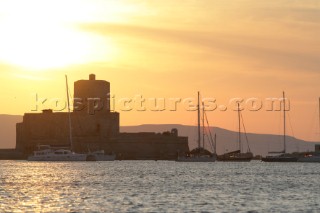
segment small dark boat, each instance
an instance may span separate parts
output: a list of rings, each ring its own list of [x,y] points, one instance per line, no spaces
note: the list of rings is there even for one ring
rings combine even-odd
[[[239,149],[235,151],[227,153],[217,156],[217,160],[219,161],[238,162],[250,162],[253,158],[254,157],[252,152],[250,151],[250,147],[249,145],[247,136],[244,124],[242,115],[240,109],[240,105],[238,102],[238,129],[239,127],[238,134],[238,143]],[[246,137],[247,147],[247,151],[245,152],[241,152],[242,148],[241,133],[241,120],[242,122],[242,123],[244,131]]]
[[[291,154],[280,154],[282,155],[271,156],[267,156],[261,159],[262,161],[267,162],[296,162],[298,161],[298,157],[290,155]]]
[[[214,162],[216,161],[216,157],[214,154],[207,150],[201,147],[202,148],[196,148],[192,150],[184,156],[178,156],[177,161],[180,162]]]
[[[198,91],[198,104],[197,111],[198,117],[197,115],[198,123],[198,137],[197,144],[198,142],[198,147],[185,154],[181,156],[179,152],[176,161],[179,162],[215,162],[216,160],[216,155],[213,153],[204,148],[205,140],[205,128],[204,121],[206,117],[205,118],[204,104],[203,107],[203,134],[202,141],[203,143],[201,147],[201,139],[200,120],[200,94]]]
[[[220,154],[217,158],[218,161],[233,162],[250,162],[253,158],[253,154],[250,152],[245,153],[241,153],[240,150],[235,151],[231,152],[221,155]]]
[[[286,151],[286,115],[285,111],[286,111],[285,93],[283,91],[283,112],[284,120],[283,118],[284,124],[283,131],[283,144],[284,148],[282,152],[269,152],[269,154],[277,154],[275,155],[270,155],[263,158],[261,160],[265,162],[297,162],[298,160],[298,156],[295,156],[291,154],[287,154]]]

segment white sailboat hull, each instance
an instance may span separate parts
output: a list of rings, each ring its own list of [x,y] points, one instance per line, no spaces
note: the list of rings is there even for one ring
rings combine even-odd
[[[72,154],[70,155],[53,155],[35,156],[33,155],[28,157],[27,161],[86,161],[87,155],[85,154]]]
[[[26,159],[29,161],[86,161],[87,159],[87,154],[81,154],[75,153],[70,150],[66,149],[62,149],[54,150],[49,147],[51,146],[45,145],[46,146],[41,146],[46,148],[41,150],[41,147],[40,145],[38,151],[34,151],[33,155],[31,155]]]

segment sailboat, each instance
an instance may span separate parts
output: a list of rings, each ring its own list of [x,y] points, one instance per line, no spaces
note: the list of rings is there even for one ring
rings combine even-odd
[[[316,153],[312,154],[309,154],[305,156],[299,158],[298,161],[299,162],[320,162],[320,153]],[[318,102],[319,108],[319,127],[318,125],[319,129],[319,136],[320,134],[320,96],[319,98],[319,104]]]
[[[284,119],[283,117],[284,122],[283,127],[283,144],[284,148],[283,151],[277,152],[269,152],[270,155],[269,155],[264,158],[262,158],[262,161],[267,162],[297,162],[298,158],[289,154],[286,153],[286,112],[285,114],[286,109],[285,92],[283,92],[283,113]],[[273,154],[275,154],[275,155],[271,155]]]
[[[239,149],[235,151],[223,154],[223,155],[218,156],[218,161],[225,161],[244,162],[248,162],[252,160],[253,158],[253,154],[251,153],[249,145],[247,139],[247,152],[242,152],[241,130],[241,119],[242,117],[240,109],[240,105],[238,102],[238,141]],[[244,128],[244,123],[242,123],[243,125]],[[242,120],[243,122],[243,119]],[[245,128],[244,129],[245,131]],[[246,135],[246,132],[245,133]]]
[[[62,147],[55,149],[53,148],[49,145],[40,145],[38,146],[38,150],[34,151],[33,155],[30,156],[26,159],[29,161],[86,161],[87,157],[87,154],[80,154],[73,152],[72,130],[71,115],[70,108],[69,93],[67,76],[65,76],[66,80],[67,99],[68,105],[68,115],[69,135],[70,149]]]
[[[204,105],[203,108],[203,136],[202,147],[201,144],[201,136],[200,119],[201,121],[200,114],[201,116],[200,107],[200,92],[198,92],[198,99],[197,110],[197,114],[198,126],[197,124],[198,130],[198,137],[197,141],[198,147],[190,151],[190,152],[183,156],[180,156],[180,153],[178,153],[178,156],[176,161],[181,162],[215,162],[216,160],[216,155],[212,153],[204,148],[204,134],[205,136],[204,129],[204,121],[205,117],[204,110]]]

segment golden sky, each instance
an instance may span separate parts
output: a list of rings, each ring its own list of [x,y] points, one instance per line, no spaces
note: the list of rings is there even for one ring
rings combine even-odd
[[[320,140],[317,119],[317,108],[320,86],[320,2],[316,0],[274,0],[268,1],[246,0],[186,0],[182,1],[156,0],[23,0],[0,0],[0,95],[1,99],[0,114],[22,114],[30,111],[34,103],[34,94],[44,98],[65,98],[64,74],[68,75],[70,84],[79,79],[87,79],[89,73],[95,73],[98,79],[110,81],[115,98],[130,97],[140,94],[147,98],[182,98],[195,97],[197,91],[201,91],[203,97],[215,98],[218,105],[222,104],[227,105],[230,99],[240,97],[246,100],[253,97],[263,100],[267,98],[280,98],[284,90],[290,101],[291,108],[288,118],[288,134],[307,140]],[[197,115],[180,107],[175,113],[168,110],[162,112],[140,111],[121,112],[121,125],[134,125],[148,123],[174,123],[195,125]],[[263,110],[256,112],[244,110],[243,114],[248,132],[281,134],[282,130],[280,113]],[[236,112],[216,110],[208,113],[211,125],[233,130],[237,130],[237,121]]]

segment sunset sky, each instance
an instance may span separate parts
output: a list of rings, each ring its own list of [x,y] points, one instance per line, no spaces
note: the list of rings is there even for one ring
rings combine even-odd
[[[237,130],[237,115],[228,104],[230,99],[239,97],[246,100],[253,97],[263,101],[269,98],[280,98],[284,90],[291,106],[288,116],[288,134],[304,140],[320,141],[318,122],[318,98],[320,94],[320,0],[273,0],[269,1],[247,0],[186,0],[182,1],[162,0],[31,0],[0,0],[0,95],[1,99],[0,114],[8,114],[21,115],[32,110],[35,103],[34,93],[41,98],[66,98],[64,75],[68,75],[71,89],[74,81],[88,78],[89,73],[95,73],[97,78],[111,82],[111,90],[117,100],[124,97],[132,98],[139,94],[146,98],[195,98],[198,90],[205,97],[215,98],[217,105],[227,105],[229,110],[223,111],[218,109],[208,113],[210,124],[232,130]],[[155,123],[167,123],[196,125],[196,112],[187,112],[181,104],[176,111],[165,110],[160,112],[134,110],[120,113],[121,125],[133,125]],[[243,110],[243,115],[247,132],[282,134],[281,112],[267,111],[264,107],[258,111]]]

